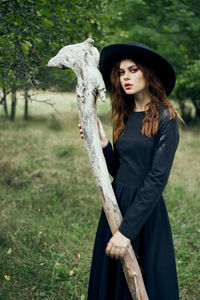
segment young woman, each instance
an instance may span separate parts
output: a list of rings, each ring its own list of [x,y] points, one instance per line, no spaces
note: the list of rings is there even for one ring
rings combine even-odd
[[[109,171],[113,178],[112,184],[123,218],[122,222],[117,232],[112,236],[103,210],[102,210],[96,235],[90,277],[88,293],[88,300],[132,300],[119,258],[124,256],[129,243],[131,243],[141,269],[146,289],[150,300],[179,300],[179,295],[176,266],[172,236],[168,215],[162,194],[168,180],[174,157],[179,141],[178,121],[184,122],[181,117],[171,104],[167,97],[173,89],[175,84],[175,73],[168,61],[145,45],[140,43],[130,43],[128,44],[116,44],[105,47],[101,52],[100,61],[100,67],[106,86],[110,92],[112,107],[113,133],[113,148],[104,131],[101,121],[98,118],[98,125],[103,151]],[[81,124],[79,123],[80,132],[82,136]]]

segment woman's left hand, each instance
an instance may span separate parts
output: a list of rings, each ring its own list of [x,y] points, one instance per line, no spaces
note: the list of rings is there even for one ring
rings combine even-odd
[[[111,258],[117,258],[115,259],[122,258],[123,258],[125,253],[127,249],[130,244],[130,239],[126,238],[123,234],[121,234],[118,230],[109,241],[109,242],[106,249],[106,254],[111,256]]]

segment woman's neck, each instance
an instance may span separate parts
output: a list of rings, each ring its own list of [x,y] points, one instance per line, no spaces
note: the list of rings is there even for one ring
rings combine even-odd
[[[149,103],[150,102],[150,98],[149,97],[146,93],[147,92],[141,92],[139,93],[134,95],[134,99],[135,105],[134,111],[144,111],[145,109],[145,105]]]

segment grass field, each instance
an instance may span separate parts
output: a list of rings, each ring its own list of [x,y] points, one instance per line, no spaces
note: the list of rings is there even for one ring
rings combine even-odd
[[[77,107],[74,94],[51,94],[43,93],[34,97],[38,100],[49,100],[55,103],[55,107],[39,102],[30,103],[30,120],[26,122],[22,120],[22,103],[19,99],[17,114],[17,119],[15,124],[5,120],[1,111],[0,122],[0,153],[1,157],[0,162],[0,300],[22,300],[26,299],[59,300],[65,299],[70,300],[86,299],[88,280],[93,246],[97,224],[101,208],[100,201],[90,169],[83,143],[79,136]],[[168,184],[164,192],[164,196],[168,210],[173,233],[177,264],[181,299],[194,300],[200,299],[199,275],[200,245],[199,235],[200,231],[199,222],[200,200],[200,141],[199,128],[184,127],[180,134],[180,143],[178,148]],[[109,138],[111,138],[111,123],[109,117],[109,104],[98,103],[98,112]]]

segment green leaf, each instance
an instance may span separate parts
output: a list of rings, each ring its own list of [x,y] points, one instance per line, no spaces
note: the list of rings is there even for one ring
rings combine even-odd
[[[21,47],[25,54],[27,54],[29,50],[32,46],[32,45],[29,41],[25,41],[21,43]]]
[[[44,19],[43,22],[45,26],[49,27],[53,27],[54,23],[53,25],[53,22],[47,19]]]

